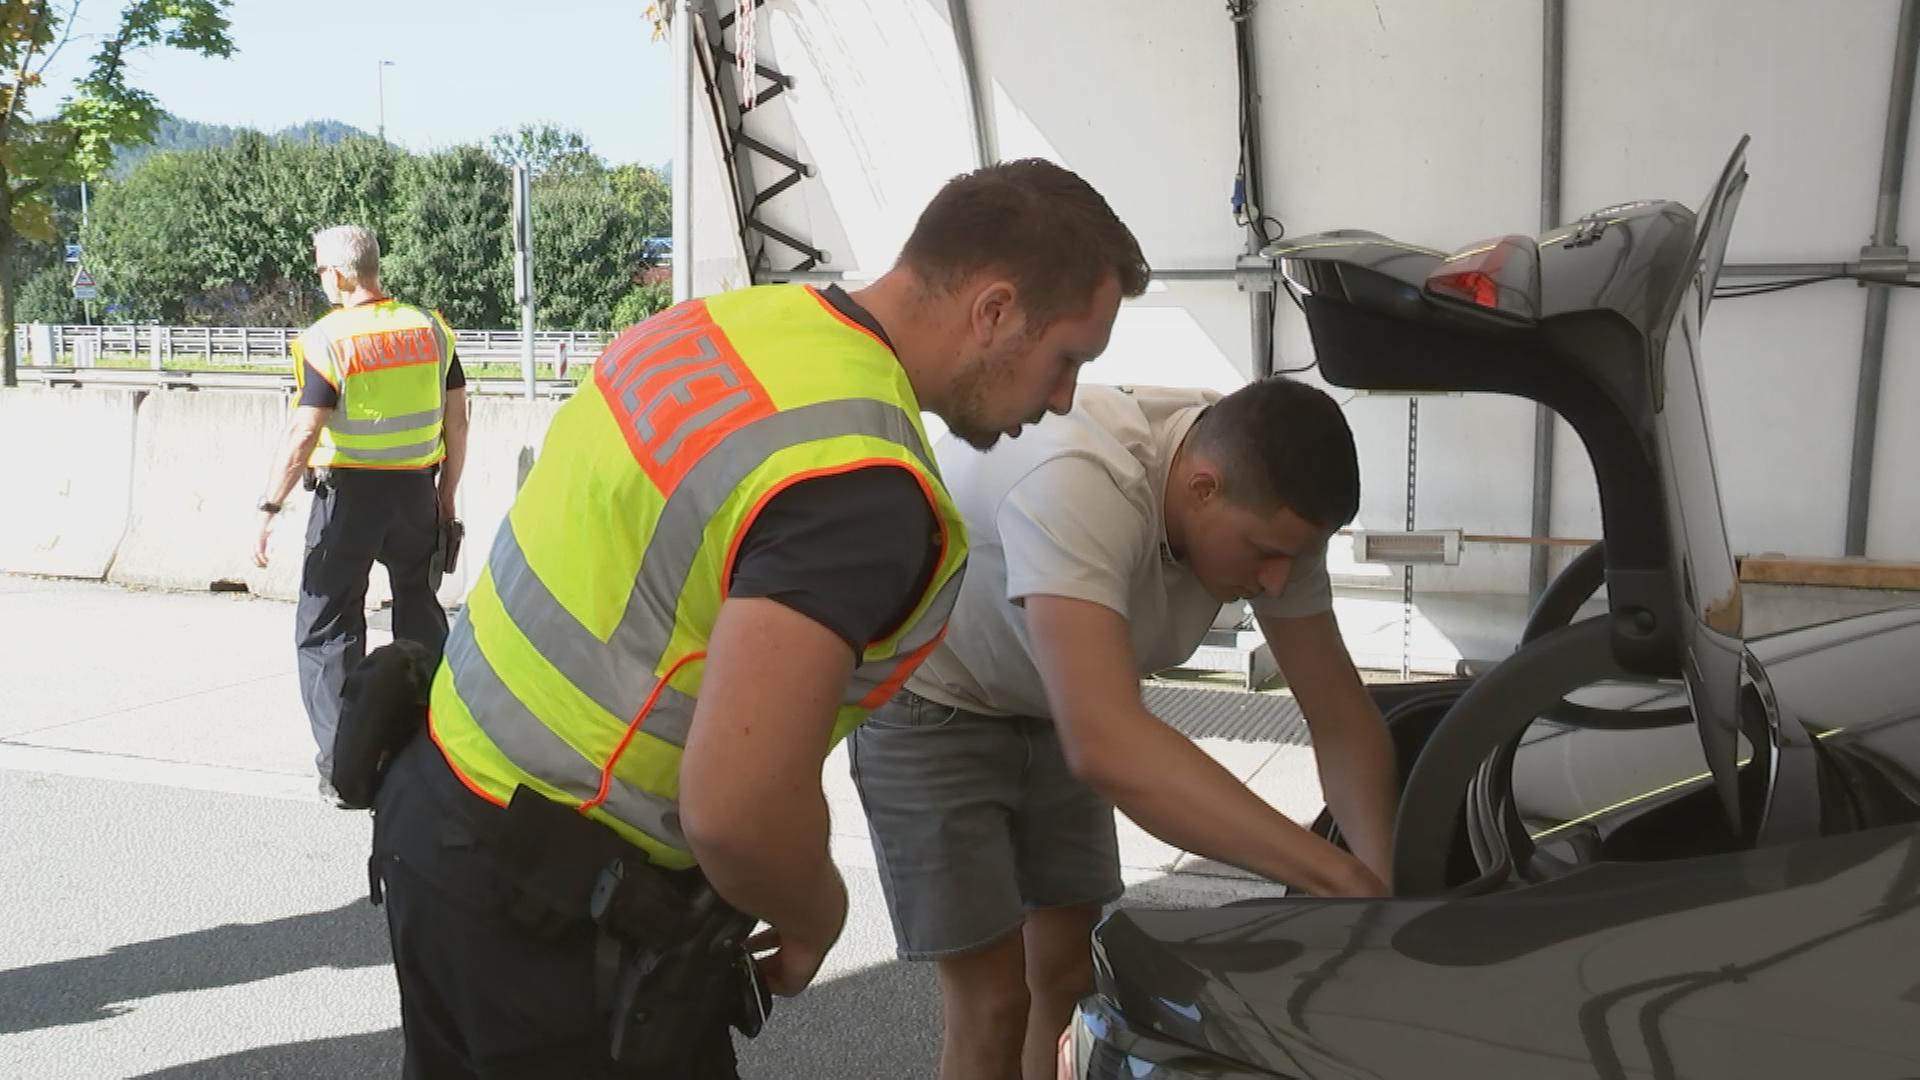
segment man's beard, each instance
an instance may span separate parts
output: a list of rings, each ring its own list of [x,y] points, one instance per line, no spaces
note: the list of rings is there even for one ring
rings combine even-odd
[[[977,430],[965,428],[949,427],[951,433],[977,451],[985,452],[992,449],[1003,436],[1004,432]]]
[[[997,382],[1011,379],[1014,373],[1013,348],[983,358],[968,368],[956,381],[952,394],[955,404],[951,416],[945,418],[951,433],[978,451],[988,451],[1003,437],[1006,429],[993,427],[986,416],[989,388]]]

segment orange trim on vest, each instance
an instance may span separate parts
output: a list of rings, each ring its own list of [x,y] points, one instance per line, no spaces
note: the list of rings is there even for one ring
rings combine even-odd
[[[819,291],[810,286],[804,286],[809,294],[831,315],[846,326],[863,334],[897,357],[892,348],[886,341],[870,329],[845,314]]]
[[[926,485],[917,472],[899,461],[886,458],[870,458],[797,473],[786,477],[762,495],[744,518],[729,544],[721,575],[722,597],[728,595],[739,548],[759,515],[773,498],[795,484],[824,476],[841,475],[868,467],[890,467],[904,469],[916,478],[925,491]],[[945,521],[934,502],[933,515],[941,530],[940,558],[935,563],[935,569],[944,564],[948,537]],[[888,633],[897,631],[895,626]]]
[[[441,756],[455,776],[471,793],[489,803],[504,809],[508,804],[494,796],[466,775],[446,750],[439,738],[434,726],[432,712],[429,708],[427,731]]]
[[[656,703],[660,694],[682,667],[695,660],[704,658],[707,654],[702,650],[680,657],[657,681],[655,686],[611,754],[603,770],[599,788],[595,796],[578,807],[579,812],[583,814],[602,804],[609,795],[615,766],[630,744],[635,733],[641,730],[647,716]]]
[[[934,565],[936,578],[940,567],[945,566],[951,539],[946,518],[940,511],[940,501],[924,474],[920,470],[908,469],[909,473],[917,483],[926,499],[939,532],[939,546]],[[891,627],[881,636],[881,641],[899,632],[912,618],[917,605],[907,611],[899,625]],[[896,467],[904,467],[895,462]],[[945,633],[944,626],[940,634]]]
[[[764,387],[713,319],[703,299],[675,307],[635,326],[611,342],[594,365],[593,381],[614,415],[637,464],[646,472],[665,499],[707,452],[731,434],[777,411]]]
[[[877,709],[891,699],[900,688],[946,636],[949,624],[943,624],[933,639],[907,656],[896,661],[897,667],[892,675],[860,701],[859,707],[869,710]]]

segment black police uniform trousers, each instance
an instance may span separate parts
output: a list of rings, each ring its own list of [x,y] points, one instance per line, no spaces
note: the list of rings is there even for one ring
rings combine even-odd
[[[316,769],[322,780],[330,783],[334,745],[346,677],[365,655],[365,600],[371,568],[377,560],[387,568],[393,592],[392,626],[395,637],[415,641],[438,653],[449,631],[446,614],[435,595],[440,576],[435,565],[439,527],[434,473],[428,469],[385,470],[336,468],[314,491],[307,531],[301,591],[296,614],[296,641],[301,692],[317,748]]]
[[[597,926],[584,914],[575,926],[533,931],[515,915],[515,876],[484,840],[496,823],[488,816],[506,813],[466,791],[430,738],[422,734],[398,754],[375,798],[372,873],[383,896],[400,993],[405,1056],[402,1076],[424,1080],[447,1078],[633,1078],[637,1080],[738,1080],[730,1027],[682,1034],[696,1049],[694,1064],[670,1077],[620,1070],[611,1061],[610,1014],[597,995]]]

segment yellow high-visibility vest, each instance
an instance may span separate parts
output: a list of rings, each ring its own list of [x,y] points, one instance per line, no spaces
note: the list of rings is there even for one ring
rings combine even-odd
[[[303,388],[308,364],[338,392],[339,399],[309,459],[309,466],[404,469],[429,467],[444,457],[443,424],[446,379],[454,352],[454,333],[437,314],[386,298],[372,303],[335,310],[302,333],[291,345],[297,385]]]
[[[902,467],[920,483],[942,531],[937,569],[906,623],[865,648],[839,706],[830,742],[840,740],[893,694],[938,642],[955,601],[967,550],[964,525],[938,474],[913,390],[891,349],[808,287],[765,286],[683,303],[621,334],[596,360],[591,380],[554,416],[538,459],[497,534],[490,556],[451,634],[432,688],[429,733],[467,788],[502,806],[521,785],[607,824],[664,867],[693,865],[678,813],[679,765],[701,686],[707,643],[726,593],[738,546],[767,500],[795,482],[865,467]]]

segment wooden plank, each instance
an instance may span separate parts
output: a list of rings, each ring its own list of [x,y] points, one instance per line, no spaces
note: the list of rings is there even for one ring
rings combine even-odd
[[[1920,591],[1920,563],[1849,558],[1807,558],[1778,555],[1752,555],[1740,559],[1740,577],[1743,582],[1871,589]]]

